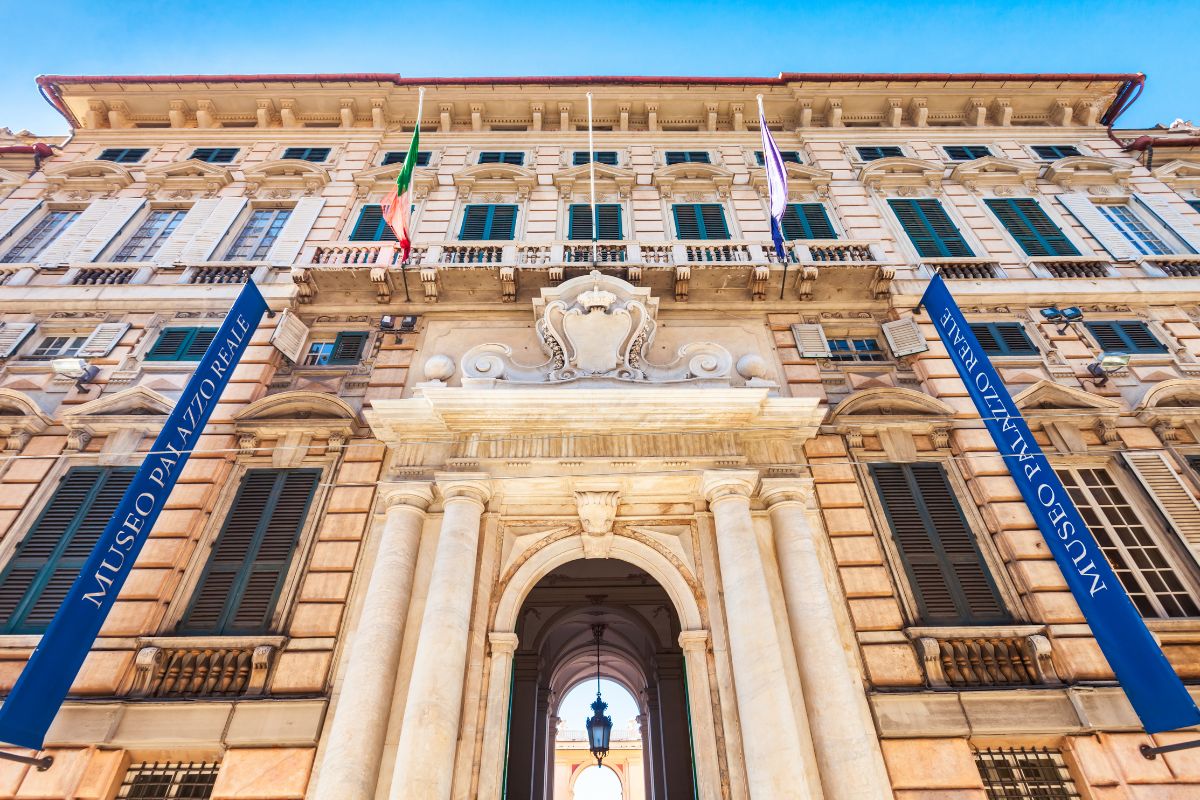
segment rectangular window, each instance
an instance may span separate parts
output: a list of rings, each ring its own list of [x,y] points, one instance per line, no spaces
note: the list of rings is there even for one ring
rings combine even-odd
[[[290,147],[285,149],[281,158],[301,160],[316,163],[321,163],[327,160],[331,152],[331,148],[327,147]]]
[[[901,146],[859,146],[855,148],[859,158],[862,161],[871,161],[884,158],[895,157],[903,157],[903,152]]]
[[[711,163],[710,154],[706,151],[667,151],[665,154],[665,164],[670,165],[684,163],[698,163],[707,164]]]
[[[596,206],[597,214],[596,236],[598,240],[622,240],[621,208],[620,204],[599,204]],[[569,209],[568,239],[573,240],[591,241],[593,236],[592,207],[588,204],[572,204]]]
[[[480,153],[478,164],[506,164],[518,166],[523,166],[525,157],[524,152],[516,151],[484,151]]]
[[[362,207],[359,217],[349,237],[353,241],[397,241],[397,237],[388,224],[382,217],[382,206],[378,204],[367,204]]]
[[[381,165],[403,164],[407,157],[407,151],[388,151],[384,155]],[[416,163],[415,167],[427,167],[431,163],[432,151],[418,151]]]
[[[251,469],[245,474],[221,531],[215,542],[188,609],[178,627],[181,633],[220,635],[249,635],[267,631],[319,481],[320,469]]]
[[[256,209],[251,212],[250,216],[225,254],[224,261],[254,261],[264,259],[278,237],[280,232],[291,214],[291,209]]]
[[[46,336],[25,358],[29,360],[50,360],[56,358],[74,356],[87,340],[87,336],[64,335],[62,336]]]
[[[1004,356],[1027,355],[1037,355],[1039,351],[1028,336],[1023,326],[1017,322],[997,322],[993,323],[970,323],[970,327],[987,355]]]
[[[573,166],[585,165],[589,163],[593,154],[596,163],[614,166],[618,165],[618,155],[617,151],[586,151],[573,151],[572,162]]]
[[[1067,491],[1134,604],[1144,617],[1187,617],[1200,615],[1200,608],[1182,579],[1178,567],[1165,549],[1161,547],[1136,510],[1131,506],[1107,469],[1062,467],[1055,470]]]
[[[1115,227],[1122,237],[1142,255],[1165,255],[1174,253],[1175,249],[1161,237],[1126,203],[1115,204],[1099,203],[1095,205],[1098,212]]]
[[[948,159],[956,161],[967,161],[992,155],[990,148],[985,145],[946,145],[944,150]]]
[[[97,156],[97,160],[126,164],[139,162],[145,157],[148,152],[148,148],[109,148],[104,150]]]
[[[1082,154],[1076,146],[1070,145],[1036,145],[1031,148],[1038,157],[1044,160],[1055,160],[1066,157],[1080,156]]]
[[[885,361],[886,357],[877,340],[872,338],[864,338],[862,339],[831,339],[827,340],[830,352],[830,360],[841,362],[855,362],[868,361],[872,362]]]
[[[31,261],[39,255],[52,243],[81,215],[81,211],[50,211],[5,254],[0,263],[22,263]]]
[[[1135,354],[1159,354],[1168,352],[1168,348],[1156,338],[1144,322],[1132,320],[1120,320],[1116,321],[1087,321],[1083,322],[1103,351]]]
[[[480,204],[465,206],[459,239],[463,241],[488,240],[514,240],[517,206],[511,205]]]
[[[941,464],[929,462],[911,463],[871,463],[870,471],[916,600],[921,621],[926,624],[998,624],[1009,620],[992,577]]]
[[[118,800],[206,800],[212,796],[218,772],[219,764],[204,762],[178,763],[139,762],[130,765],[117,795]]]
[[[146,354],[146,360],[155,361],[197,361],[202,357],[218,331],[216,327],[170,327],[162,330],[154,344]]]
[[[785,240],[837,239],[837,234],[829,218],[824,203],[797,203],[787,205],[782,220],[782,231]]]
[[[1060,751],[1043,748],[1010,748],[974,749],[975,762],[983,781],[987,800],[1080,800],[1081,796],[1075,787]]]
[[[57,611],[131,482],[136,470],[132,468],[74,467],[66,473],[0,576],[0,634],[30,634],[43,632]]]
[[[798,164],[802,163],[800,156],[799,151],[780,151],[780,156],[785,163],[789,162]],[[765,161],[764,152],[756,149],[755,154],[756,161],[759,166],[765,166]]]
[[[724,209],[721,204],[676,204],[672,206],[677,238],[685,240],[718,240],[729,239],[729,231],[725,220]]]
[[[370,334],[364,331],[344,331],[338,333],[335,339],[311,342],[304,360],[305,366],[348,365],[355,365],[359,363]]]
[[[114,262],[139,261],[152,259],[186,216],[188,210],[182,209],[152,210],[139,227],[120,248],[113,257]]]
[[[193,151],[190,158],[208,163],[212,163],[227,164],[232,162],[238,153],[238,148],[227,148],[207,147],[205,148],[198,148]]]
[[[1035,200],[1028,198],[995,198],[984,200],[987,206],[1029,256],[1059,256],[1080,255],[1078,250]]]
[[[967,242],[937,199],[890,199],[888,203],[920,256],[925,257],[972,257],[973,253]]]

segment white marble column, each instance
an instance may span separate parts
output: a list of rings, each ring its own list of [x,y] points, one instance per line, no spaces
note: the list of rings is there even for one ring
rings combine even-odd
[[[436,476],[435,485],[443,501],[443,515],[410,682],[390,794],[391,800],[447,800],[451,795],[456,744],[458,737],[476,569],[481,518],[492,492],[486,474],[443,473]]]
[[[825,796],[830,800],[873,800],[893,797],[860,672],[838,625],[834,603],[844,603],[836,575],[825,573],[808,513],[813,491],[811,480],[792,478],[763,479],[759,494],[769,508],[790,626]]]
[[[513,655],[518,645],[518,638],[515,633],[494,631],[489,633],[491,656],[483,744],[479,772],[478,797],[502,797],[503,791],[501,783],[504,772],[507,740],[509,732],[507,727],[510,701]]]
[[[717,755],[717,740],[712,706],[707,655],[709,638],[707,630],[687,630],[680,633],[678,641],[683,653],[687,681],[693,755],[695,763],[697,784],[697,797],[701,800],[719,800],[722,796],[721,788],[722,784]]]
[[[709,471],[704,474],[703,489],[713,516],[732,667],[749,791],[751,800],[772,800],[785,797],[810,800],[823,799],[809,728],[798,721],[785,670],[784,646],[775,625],[766,568],[750,511],[750,498],[758,482],[758,472],[750,470]]]
[[[411,594],[420,540],[427,509],[433,498],[432,487],[427,481],[380,485],[380,496],[387,513],[379,535],[379,546],[366,590],[321,763],[314,800],[368,800],[374,797]]]

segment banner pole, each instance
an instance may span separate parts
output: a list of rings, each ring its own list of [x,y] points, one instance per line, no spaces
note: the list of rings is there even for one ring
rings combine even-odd
[[[54,764],[54,757],[49,755],[40,757],[24,756],[4,751],[0,751],[0,759],[31,765],[36,767],[37,771],[42,772],[46,771]]]
[[[1153,747],[1145,744],[1141,745],[1139,749],[1143,757],[1149,760],[1154,760],[1158,754],[1172,752],[1200,747],[1200,740],[1194,740],[1190,741],[1182,742],[1166,745]]]

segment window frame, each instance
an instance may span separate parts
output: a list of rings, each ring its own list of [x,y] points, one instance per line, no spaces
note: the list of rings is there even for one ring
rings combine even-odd
[[[103,147],[96,154],[93,160],[123,165],[132,165],[145,163],[150,154],[151,148],[147,147]],[[137,159],[129,160],[123,157],[123,156],[131,152],[141,152]],[[103,158],[105,153],[116,152],[122,154],[121,158]]]
[[[362,363],[370,350],[373,331],[349,329],[331,330],[315,330],[311,332],[306,344],[301,363],[296,366],[300,369],[318,369],[355,367]],[[362,337],[357,356],[353,360],[335,357],[342,342],[352,337]],[[309,357],[314,346],[328,344],[331,348],[323,363],[309,363]]]
[[[521,225],[522,219],[521,204],[500,202],[498,203],[462,203],[457,227],[458,233],[455,241],[462,242],[517,242],[522,236]],[[514,208],[514,215],[512,236],[505,239],[498,239],[490,238],[495,214],[495,209],[502,206]],[[473,239],[463,238],[470,208],[486,205],[489,209],[484,225],[485,238]]]
[[[187,160],[197,160],[203,163],[223,165],[235,164],[242,148],[236,147],[210,146],[193,148]],[[224,160],[203,159],[198,157],[197,154],[204,151],[212,151],[214,155],[230,152],[229,158]]]
[[[712,165],[715,163],[712,157],[712,152],[708,150],[674,150],[662,149],[662,164],[665,166],[674,166],[680,164],[701,164]],[[672,155],[677,155],[684,156],[682,160],[671,161]],[[702,156],[702,158],[693,159],[692,156]]]
[[[1093,203],[1098,213],[1136,253],[1136,258],[1152,260],[1156,258],[1190,253],[1190,249],[1146,207],[1130,196],[1115,198],[1093,199]],[[1168,251],[1162,253],[1146,252],[1152,247],[1134,232],[1139,224],[1148,234],[1157,240]],[[1115,219],[1105,210],[1124,208],[1128,218],[1132,218],[1132,224],[1127,218]]]
[[[183,221],[191,210],[190,207],[180,206],[146,207],[139,216],[136,227],[126,236],[118,242],[114,241],[109,250],[111,254],[107,256],[107,260],[113,263],[132,263],[153,261],[161,248]],[[131,253],[125,257],[121,257],[123,252],[142,231],[154,215],[164,213],[175,214],[174,219],[167,222],[143,247],[143,251],[139,253]]]
[[[826,342],[829,347],[831,355],[828,359],[824,359],[835,365],[851,364],[858,365],[868,364],[873,365],[886,364],[895,361],[893,357],[884,345],[880,338],[882,334],[866,335],[851,334],[826,336]],[[874,342],[875,346],[874,350],[867,350],[856,347],[857,342]],[[846,342],[850,344],[850,348],[843,350],[835,349],[832,345],[836,342]],[[865,359],[854,357],[861,353],[877,354],[881,357]],[[853,357],[839,357],[840,353]]]
[[[1163,336],[1152,328],[1148,322],[1138,319],[1119,319],[1083,320],[1083,326],[1092,342],[1100,352],[1112,352],[1125,353],[1132,356],[1171,356],[1170,342],[1163,340]],[[1146,332],[1158,342],[1162,349],[1144,350],[1135,345],[1127,333],[1121,328],[1121,324],[1139,324],[1145,328]],[[1114,350],[1106,349],[1091,326],[1097,324],[1112,324],[1116,333],[1127,349]]]
[[[194,358],[186,357],[198,338],[202,340],[206,333],[211,331],[210,344],[220,327],[175,325],[168,324],[159,328],[153,341],[149,343],[141,358],[142,362],[152,362],[189,363],[198,362],[203,356],[203,352]],[[182,329],[188,332],[172,352],[168,355],[151,355],[167,330]]]
[[[378,166],[384,166],[403,165],[407,155],[407,149],[403,150],[392,150],[384,151]],[[414,168],[424,168],[434,166],[434,150],[418,150],[417,155],[417,163]],[[389,157],[393,155],[399,155],[403,157],[389,161]],[[425,156],[425,163],[421,164],[422,156]]]
[[[1032,159],[1038,161],[1045,163],[1050,163],[1064,158],[1086,156],[1093,155],[1090,151],[1080,144],[1052,143],[1047,144],[1029,144],[1025,145],[1027,151]],[[1052,157],[1046,157],[1038,153],[1036,148],[1045,147],[1062,148],[1066,147],[1073,148],[1076,152],[1070,155],[1059,155]]]
[[[22,344],[20,350],[27,350],[23,353],[19,352],[14,354],[13,360],[40,362],[48,362],[54,359],[75,357],[86,342],[90,334],[72,330],[68,331],[45,330],[39,329],[43,336],[34,344],[29,343],[32,337],[28,337]],[[50,339],[59,340],[67,340],[69,344],[66,348],[53,353],[41,354],[37,353]],[[70,345],[73,340],[75,345]]]
[[[711,202],[707,201],[680,203],[668,202],[668,218],[675,234],[673,241],[696,241],[729,242],[736,240],[735,231],[731,223],[731,215],[727,214],[726,203],[722,201]],[[687,239],[680,235],[677,212],[676,208],[682,206],[692,206],[698,208],[704,206],[714,206],[720,208],[727,235],[723,238],[710,238],[706,235],[698,239]],[[698,232],[708,234],[702,221],[702,214],[698,211],[696,215]]]
[[[329,164],[335,161],[335,149],[332,145],[306,146],[283,145],[280,150],[279,160],[298,160],[314,164]],[[308,157],[308,153],[315,150],[323,150],[327,152],[321,160],[314,160]],[[305,156],[288,156],[288,153],[294,150],[303,151]]]
[[[294,205],[250,205],[245,208],[228,228],[223,239],[213,251],[214,255],[219,252],[223,254],[219,261],[226,262],[260,262],[266,260],[295,209]],[[249,257],[235,257],[235,253],[241,245],[243,238],[255,217],[261,213],[269,213],[273,215],[270,222],[265,226],[262,234],[257,240]],[[280,222],[279,216],[281,212],[287,212]],[[278,222],[273,236],[269,235]],[[264,243],[269,239],[264,251]],[[259,251],[263,251],[259,257]]]
[[[911,157],[911,152],[905,145],[899,144],[855,144],[849,145],[852,163],[861,165],[870,163],[885,158],[895,158],[893,157],[906,158]],[[873,148],[877,149],[886,148],[896,148],[899,152],[894,155],[882,155],[871,158],[864,158],[861,151],[863,149],[870,149]]]
[[[475,165],[506,165],[520,167],[525,167],[528,160],[528,153],[523,150],[479,150],[476,156]],[[484,161],[484,156],[493,154],[497,154],[500,156],[499,160],[492,160]],[[520,163],[514,163],[509,156],[520,155]]]
[[[999,201],[1028,200],[1034,202],[1041,211],[1060,232],[1066,241],[1075,248],[1077,257],[1089,254],[1091,250],[1077,235],[1070,221],[1061,217],[1056,208],[1051,208],[1049,203],[1041,201],[1037,198],[1029,196],[1002,196],[990,193],[979,198],[985,212],[1009,243],[1015,255],[1024,263],[1037,259],[1070,257],[1071,256],[1039,255],[1030,255],[1019,240],[1008,228],[990,205],[990,201]],[[1040,234],[1037,239],[1041,241]]]
[[[39,214],[31,215],[22,222],[18,229],[11,232],[6,248],[0,255],[0,263],[34,263],[71,225],[75,224],[86,209],[82,208],[63,208],[49,207],[42,210]],[[57,227],[49,238],[42,241],[30,250],[22,254],[20,260],[11,257],[18,248],[22,246],[27,238],[37,233],[44,221],[54,214],[72,215],[66,223]]]
[[[929,259],[973,259],[978,258],[977,252],[987,252],[961,217],[952,203],[946,203],[945,198],[929,196],[906,197],[888,196],[881,199],[889,224],[894,226],[895,233],[893,238],[906,252],[912,263],[922,263]],[[950,254],[922,255],[896,211],[893,201],[918,203],[922,201],[931,201],[936,203],[946,215],[963,241],[969,253],[961,255]],[[926,225],[930,225],[923,212],[919,213]]]
[[[940,145],[941,152],[944,160],[951,163],[960,164],[965,163],[986,157],[993,157],[996,155],[994,146],[990,144],[970,144],[964,143],[962,144]],[[973,148],[984,148],[987,152],[981,156],[972,156],[968,158],[954,158],[951,154],[949,149],[954,147]]]

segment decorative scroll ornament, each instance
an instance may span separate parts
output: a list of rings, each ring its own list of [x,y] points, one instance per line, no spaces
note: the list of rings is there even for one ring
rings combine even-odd
[[[474,347],[462,357],[463,385],[482,382],[511,385],[580,382],[651,382],[655,383],[709,381],[730,385],[733,357],[724,347],[712,342],[691,342],[679,348],[674,359],[666,364],[655,364],[646,359],[656,332],[657,299],[651,297],[648,288],[636,287],[621,279],[595,272],[565,282],[556,287],[542,289],[541,297],[534,301],[537,337],[548,359],[539,365],[523,365],[513,360],[511,347],[493,342]]]

